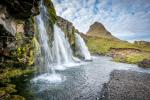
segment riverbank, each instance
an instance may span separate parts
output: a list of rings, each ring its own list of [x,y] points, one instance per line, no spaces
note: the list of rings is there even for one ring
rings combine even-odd
[[[35,68],[31,66],[28,66],[28,68],[26,64],[26,66],[23,64],[17,64],[14,66],[10,64],[6,64],[2,63],[2,65],[0,62],[0,100],[25,100],[25,98],[17,94],[17,84],[12,82],[15,80],[13,79],[18,79],[20,77],[25,75],[29,75],[33,73],[35,70]]]
[[[150,74],[146,73],[142,73],[134,71],[127,71],[123,70],[119,71],[120,70],[117,70],[113,71],[110,75],[110,79],[108,83],[105,83],[102,89],[101,93],[100,98],[99,100],[149,100],[150,96],[149,93],[150,95]]]
[[[87,45],[92,54],[97,54],[102,55],[109,56],[113,58],[113,61],[118,62],[126,63],[131,64],[136,64],[140,66],[141,67],[150,67],[150,46],[145,44],[140,44],[130,43],[126,41],[118,40],[109,38],[93,37],[88,36],[87,39]]]

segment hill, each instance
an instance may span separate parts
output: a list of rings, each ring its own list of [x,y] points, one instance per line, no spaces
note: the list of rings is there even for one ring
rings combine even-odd
[[[103,24],[99,23],[100,22],[96,22],[92,24],[89,29],[87,33],[86,34],[87,36],[96,37],[108,38],[117,39],[117,38],[112,35],[109,31],[107,31]]]
[[[89,30],[86,35],[87,35],[87,45],[91,53],[95,54],[106,55],[113,57],[113,60],[119,62],[130,63],[135,64],[139,64],[145,60],[149,62],[150,58],[150,46],[148,45],[149,43],[145,41],[146,42],[137,41],[134,43],[133,44],[126,41],[121,40],[115,37],[109,32],[106,29],[101,23],[95,22],[95,23],[91,25]],[[147,66],[145,67],[150,67],[150,65],[146,65]],[[142,65],[142,66],[146,66],[144,65]]]

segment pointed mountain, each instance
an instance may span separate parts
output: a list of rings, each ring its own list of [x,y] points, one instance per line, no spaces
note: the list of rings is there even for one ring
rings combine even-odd
[[[87,33],[86,34],[87,36],[96,37],[105,38],[109,38],[118,39],[112,35],[109,31],[107,31],[103,24],[99,23],[100,22],[96,22],[92,24],[89,29]]]

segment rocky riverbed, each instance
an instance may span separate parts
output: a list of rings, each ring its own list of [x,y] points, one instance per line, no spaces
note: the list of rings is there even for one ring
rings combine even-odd
[[[135,71],[116,70],[114,71],[110,74],[110,79],[108,83],[105,83],[101,92],[101,95],[99,100],[150,100],[150,74],[146,73],[137,72]]]

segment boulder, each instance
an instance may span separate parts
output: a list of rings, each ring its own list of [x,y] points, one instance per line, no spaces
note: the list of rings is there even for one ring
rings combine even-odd
[[[149,67],[150,69],[150,60],[146,59],[145,59],[137,64],[139,65],[137,66],[142,67],[147,67],[148,68]]]

